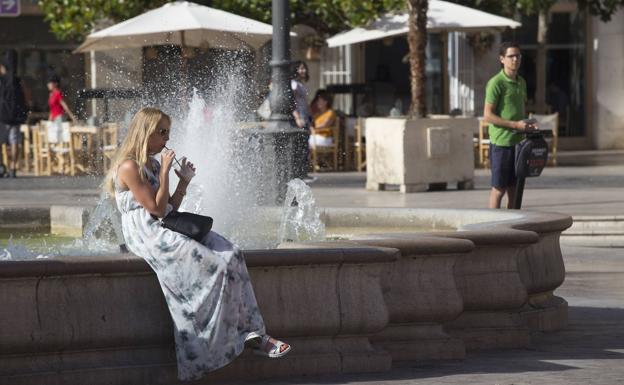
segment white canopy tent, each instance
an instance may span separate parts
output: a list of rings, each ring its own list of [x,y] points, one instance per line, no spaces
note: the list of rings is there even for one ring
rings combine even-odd
[[[166,4],[159,8],[151,10],[140,15],[94,33],[88,35],[84,43],[75,50],[76,53],[123,48],[141,47],[153,45],[177,45],[185,47],[211,47],[229,49],[255,49],[263,45],[271,39],[273,29],[271,25],[220,10],[185,1],[178,1]]]
[[[521,26],[520,22],[471,8],[440,0],[430,0],[427,15],[427,31],[432,32],[447,31],[466,32],[493,29],[516,28]],[[374,21],[365,27],[359,27],[333,36],[327,39],[328,47],[334,47],[353,44],[395,36],[408,34],[408,14],[406,13],[388,14]]]
[[[480,107],[475,101],[475,90],[480,93],[480,83],[475,82],[474,57],[471,47],[464,33],[483,31],[498,31],[508,28],[519,28],[521,24],[513,20],[464,6],[440,0],[430,0],[427,15],[427,29],[429,33],[439,33],[443,45],[441,58],[443,99],[442,104],[445,114],[454,109],[459,109],[466,113],[472,113]],[[392,13],[381,17],[364,27],[360,27],[337,34],[327,39],[329,49],[325,51],[321,64],[323,80],[321,86],[332,84],[346,84],[362,82],[364,69],[367,64],[363,58],[362,50],[355,48],[359,44],[396,37],[405,37],[408,32],[408,13]],[[341,107],[351,111],[353,101],[338,99],[338,103],[342,102]]]

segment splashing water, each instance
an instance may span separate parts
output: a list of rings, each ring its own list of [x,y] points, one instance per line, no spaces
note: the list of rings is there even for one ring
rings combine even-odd
[[[259,105],[256,96],[261,89],[255,81],[263,76],[253,68],[259,63],[252,53],[241,51],[211,50],[200,55],[204,63],[191,71],[196,87],[189,102],[187,96],[190,84],[183,81],[180,70],[175,66],[180,54],[171,47],[163,47],[157,58],[148,62],[143,79],[141,98],[132,100],[114,99],[110,101],[109,117],[120,124],[120,138],[127,133],[127,127],[134,112],[143,106],[150,105],[160,108],[172,117],[171,141],[166,145],[175,150],[178,160],[184,155],[197,166],[197,174],[190,185],[181,209],[214,217],[214,229],[244,249],[274,247],[283,239],[314,239],[317,230],[304,230],[306,224],[297,221],[319,220],[309,214],[314,201],[307,186],[295,184],[294,196],[300,206],[288,208],[287,212],[276,204],[279,193],[276,172],[276,151],[288,151],[262,143],[268,138],[255,129],[242,128],[238,121],[245,120]],[[60,242],[53,236],[56,244],[45,244],[33,251],[19,244],[20,240],[10,241],[6,249],[0,248],[0,259],[32,258],[62,255],[96,255],[118,252],[122,240],[120,220],[114,201],[102,196],[90,214],[83,238],[69,241],[66,237]],[[106,87],[121,89],[136,87],[136,79],[130,69],[138,58],[131,56],[104,54],[110,70],[105,80]],[[171,192],[175,188],[177,177],[171,175]],[[92,114],[102,113],[93,109]]]
[[[197,175],[189,186],[186,197],[180,210],[200,213],[214,218],[214,230],[222,234],[243,249],[275,247],[281,241],[313,240],[322,238],[324,233],[323,225],[315,208],[311,190],[300,179],[289,182],[286,202],[297,202],[297,206],[285,205],[282,209],[276,205],[279,190],[275,171],[276,151],[286,151],[263,143],[267,138],[256,128],[244,128],[238,121],[249,109],[251,91],[248,83],[234,75],[229,75],[203,99],[195,88],[189,104],[179,103],[173,108],[163,107],[172,118],[171,139],[167,146],[175,150],[178,160],[184,155],[197,166]],[[0,247],[0,259],[16,259],[16,255],[32,258],[63,255],[95,255],[119,252],[119,245],[124,243],[121,232],[120,217],[112,199],[102,196],[90,214],[83,238],[46,247],[44,252],[33,251],[11,242],[3,252]],[[178,179],[172,175],[170,191],[174,190]]]
[[[288,182],[286,196],[282,210],[282,216],[278,236],[280,242],[306,241],[323,240],[325,237],[325,225],[320,219],[320,214],[316,207],[311,188],[299,179],[294,179]]]
[[[124,245],[125,243],[121,228],[121,219],[120,214],[112,197],[106,192],[102,192],[96,206],[89,212],[89,219],[83,231],[83,238],[76,241],[81,241],[88,250],[98,251],[99,250],[106,250],[110,249],[112,245]]]
[[[226,93],[218,104],[209,106],[195,93],[189,105],[189,112],[185,119],[172,129],[171,147],[181,156],[186,156],[197,166],[197,174],[190,185],[181,210],[196,212],[213,217],[215,230],[243,248],[264,248],[277,245],[278,209],[274,203],[277,199],[278,192],[275,173],[273,171],[275,160],[273,149],[263,145],[262,138],[254,129],[241,128],[230,108],[234,103]],[[175,188],[176,178],[172,178],[171,189]]]
[[[44,259],[49,257],[44,254],[31,250],[24,246],[18,243],[14,243],[13,238],[14,237],[10,237],[5,248],[0,249],[0,261],[7,260],[34,259]]]

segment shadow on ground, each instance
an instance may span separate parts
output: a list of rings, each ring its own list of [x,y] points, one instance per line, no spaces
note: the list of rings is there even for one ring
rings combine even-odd
[[[616,308],[569,307],[569,325],[565,330],[554,333],[534,333],[532,347],[524,349],[477,351],[468,352],[467,358],[462,361],[445,361],[398,363],[391,372],[380,373],[317,377],[305,377],[257,382],[259,384],[325,384],[372,383],[378,384],[395,383],[399,384],[416,383],[478,383],[482,380],[491,384],[492,378],[504,380],[501,383],[517,383],[514,379],[521,375],[527,383],[543,383],[533,382],[532,373],[539,373],[540,377],[551,378],[554,374],[559,380],[548,383],[568,383],[567,378],[579,379],[578,374],[566,373],[588,366],[596,367],[590,361],[624,359],[624,309]],[[483,376],[489,376],[487,382]]]

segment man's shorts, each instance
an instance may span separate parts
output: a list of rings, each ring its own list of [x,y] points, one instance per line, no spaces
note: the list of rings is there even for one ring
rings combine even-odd
[[[491,183],[492,187],[501,188],[511,187],[516,185],[515,162],[515,146],[508,147],[504,146],[498,146],[491,143],[489,153],[491,172]]]
[[[19,125],[11,125],[3,123],[0,123],[0,144],[7,144],[11,145],[16,144],[20,144],[21,140],[21,136],[20,129]]]

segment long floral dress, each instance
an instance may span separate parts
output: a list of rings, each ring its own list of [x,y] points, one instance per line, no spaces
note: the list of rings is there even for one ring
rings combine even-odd
[[[121,213],[122,230],[129,250],[146,260],[156,274],[160,283],[174,323],[174,331],[178,369],[178,378],[182,380],[194,380],[229,363],[242,352],[246,338],[252,333],[265,334],[265,326],[256,301],[242,252],[238,248],[213,230],[200,243],[186,236],[162,227],[136,200],[130,190],[121,190],[116,182],[116,204]],[[160,165],[156,160],[152,160],[156,169],[153,173],[146,167],[149,182],[154,190],[158,190]],[[173,208],[168,204],[167,213]]]

